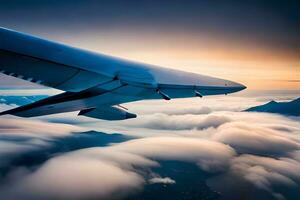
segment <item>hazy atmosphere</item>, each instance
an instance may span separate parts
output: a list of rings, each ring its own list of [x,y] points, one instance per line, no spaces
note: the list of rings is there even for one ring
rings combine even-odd
[[[251,89],[299,89],[300,85],[299,79],[300,75],[300,41],[299,36],[300,30],[299,1],[262,1],[258,0],[232,1],[199,1],[195,0],[183,1],[178,0],[168,1],[134,0],[130,1],[116,0],[85,0],[60,1],[50,0],[16,0],[10,1],[0,0],[0,26],[29,33],[74,46],[112,55],[158,65],[226,78],[244,83]],[[1,86],[11,86],[8,81],[1,76]]]
[[[0,0],[0,26],[81,48],[141,62],[232,80],[246,85],[248,89],[233,94],[171,100],[148,100],[122,104],[131,112],[137,114],[137,118],[120,121],[107,121],[80,116],[73,112],[30,118],[24,118],[8,115],[0,116],[0,198],[4,200],[103,200],[118,199],[133,200],[170,199],[181,200],[250,199],[291,200],[300,199],[300,26],[300,4],[296,1],[218,1],[174,0],[170,1],[130,0],[71,0],[60,1],[50,0]],[[0,111],[14,108],[63,92],[2,74],[0,74]]]

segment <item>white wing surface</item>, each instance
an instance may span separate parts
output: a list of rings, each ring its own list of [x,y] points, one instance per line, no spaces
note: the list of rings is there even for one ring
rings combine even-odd
[[[36,116],[70,111],[92,109],[84,113],[88,116],[100,116],[100,112],[113,113],[118,113],[118,110],[111,106],[127,102],[148,99],[157,99],[162,98],[168,100],[172,98],[180,98],[209,95],[226,94],[236,92],[246,88],[243,85],[230,81],[197,74],[180,71],[126,60],[84,50],[57,43],[25,34],[3,28],[0,28],[0,72],[23,79],[50,87],[66,91],[66,93],[37,102],[4,112],[1,114],[11,114],[26,117]],[[121,109],[120,113],[124,116],[124,112]]]

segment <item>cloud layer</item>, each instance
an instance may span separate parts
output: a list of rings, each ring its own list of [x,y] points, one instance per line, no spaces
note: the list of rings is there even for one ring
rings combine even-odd
[[[136,132],[137,138],[104,147],[91,147],[67,152],[60,150],[50,154],[48,161],[33,166],[23,165],[15,165],[15,157],[25,152],[42,151],[50,147],[53,140],[60,141],[65,137],[75,138],[80,136],[73,133],[85,130],[80,124],[74,125],[46,122],[51,118],[40,120],[27,120],[13,117],[1,118],[0,125],[0,155],[1,159],[0,168],[11,166],[0,178],[0,194],[8,200],[25,199],[68,199],[120,199],[141,192],[147,184],[176,185],[178,181],[172,177],[168,177],[158,174],[154,174],[152,170],[160,167],[161,161],[177,161],[195,164],[199,167],[199,171],[210,174],[206,181],[211,188],[219,192],[224,199],[240,199],[246,194],[253,198],[276,199],[288,199],[300,197],[300,124],[298,118],[288,118],[277,115],[262,113],[253,113],[230,111],[210,110],[195,112],[186,108],[182,110],[174,108],[173,113],[161,112],[154,114],[143,113],[138,119],[117,123],[118,129],[128,133]],[[93,125],[100,127],[104,124],[112,125],[106,122],[97,122]],[[68,145],[77,145],[75,142]]]

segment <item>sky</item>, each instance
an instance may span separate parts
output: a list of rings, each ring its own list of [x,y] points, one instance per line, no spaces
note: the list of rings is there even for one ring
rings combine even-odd
[[[293,90],[300,88],[300,38],[300,18],[298,1],[260,1],[256,0],[234,1],[213,1],[205,0],[201,1],[191,0],[185,1],[175,0],[169,1],[133,0],[129,1],[117,0],[84,0],[63,1],[49,0],[0,0],[0,26],[28,33],[74,46],[129,59],[167,67],[209,75],[232,80],[245,84],[249,89],[262,90],[270,90],[274,89]],[[0,75],[0,86],[3,88],[7,87],[30,88],[38,86],[17,79]]]

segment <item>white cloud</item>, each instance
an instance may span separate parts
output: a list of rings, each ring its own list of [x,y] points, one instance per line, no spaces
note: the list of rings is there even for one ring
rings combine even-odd
[[[52,144],[48,143],[55,137],[63,137],[72,133],[77,132],[84,129],[75,126],[63,124],[59,124],[44,122],[36,120],[25,119],[12,117],[1,117],[0,124],[0,167],[9,166],[10,162],[15,158],[22,155],[26,154],[28,152],[40,150],[47,148]]]
[[[69,125],[66,124],[50,123],[37,120],[33,120],[24,118],[10,117],[1,117],[0,126],[0,135],[11,135],[26,136],[41,137],[62,136],[68,135],[73,132],[76,132],[84,130],[83,129],[77,126]]]
[[[163,178],[161,177],[154,177],[150,179],[147,181],[151,184],[165,184],[163,185],[171,184],[175,184],[176,182],[176,181],[168,177]]]
[[[255,126],[246,122],[233,122],[231,123],[225,124],[218,128],[218,130],[213,134],[212,139],[220,142],[228,144],[233,147],[238,149],[241,153],[266,154],[270,155],[273,154],[284,154],[287,152],[298,149],[300,144],[287,136],[289,133],[286,133],[287,135],[283,135],[277,130],[272,129],[267,127],[259,126]]]
[[[197,129],[199,130],[208,128],[213,127],[215,128],[221,125],[230,121],[230,118],[226,116],[212,114],[208,115],[193,115],[189,114],[181,115],[173,115],[159,114],[156,114],[152,115],[146,116],[142,119],[138,121],[132,121],[132,122],[128,124],[128,126],[148,128],[148,129],[165,130],[172,130],[170,131],[179,130],[188,130]]]
[[[112,149],[136,154],[151,158],[162,160],[177,160],[197,163],[203,170],[211,171],[215,171],[222,170],[227,166],[229,160],[235,155],[235,151],[230,147],[221,143],[202,139],[198,139],[181,137],[152,137],[146,138],[132,140],[110,147]]]
[[[80,150],[65,154],[61,156],[52,158],[40,167],[37,171],[27,174],[23,177],[17,177],[18,181],[14,181],[13,184],[8,184],[9,189],[5,186],[0,193],[7,199],[17,199],[21,197],[24,199],[68,199],[109,198],[117,198],[131,192],[141,189],[145,181],[135,167],[143,168],[156,167],[159,165],[151,159],[178,160],[197,163],[203,170],[211,171],[224,170],[229,161],[235,154],[233,150],[226,145],[211,141],[197,140],[189,138],[173,137],[157,137],[153,138],[147,138],[137,139],[107,147],[99,148],[92,148]],[[172,179],[159,179],[157,178],[150,181],[152,183],[173,183]]]
[[[101,199],[110,197],[110,199],[121,197],[129,192],[141,189],[144,183],[144,179],[138,174],[133,171],[126,168],[126,164],[122,165],[121,163],[111,162],[107,159],[102,160],[101,155],[101,150],[93,149],[88,151],[83,150],[57,157],[51,159],[44,164],[35,172],[27,174],[23,177],[17,177],[19,180],[7,185],[1,191],[2,196],[6,199],[45,199]],[[152,162],[134,155],[129,155],[123,154],[124,159],[129,158],[128,165],[134,164],[138,164],[143,161],[148,164],[152,164]],[[94,156],[99,153],[99,156]]]
[[[238,190],[249,186],[254,187],[245,192],[264,191],[276,198],[283,198],[285,194],[277,187],[282,187],[287,191],[300,185],[300,126],[298,118],[288,118],[272,114],[223,111],[214,110],[222,110],[221,106],[212,106],[211,110],[199,107],[195,111],[188,106],[183,108],[181,103],[176,102],[173,106],[168,104],[166,110],[162,109],[166,104],[155,103],[156,111],[161,113],[150,115],[148,110],[136,119],[122,122],[92,121],[98,130],[107,130],[111,132],[134,133],[141,138],[105,147],[84,149],[52,158],[34,171],[25,168],[17,169],[10,174],[6,186],[1,188],[1,194],[6,195],[7,199],[14,199],[20,197],[31,199],[74,199],[120,197],[131,192],[139,191],[145,183],[154,183],[171,184],[176,182],[168,177],[155,176],[146,180],[141,171],[154,167],[159,167],[158,160],[173,160],[194,163],[201,169],[226,178],[215,181],[223,187],[229,181],[238,183],[227,191],[239,195]],[[42,148],[45,144],[43,138],[47,138],[68,135],[72,132],[83,130],[77,126],[13,118],[1,118],[0,125],[0,135],[9,134],[37,138],[26,142],[18,143],[5,141],[2,152],[6,151],[14,153],[35,147]],[[224,111],[227,105],[233,105],[227,110],[235,110],[238,104],[230,100],[239,101],[243,98],[234,97],[221,103],[218,99],[210,102],[222,104]],[[220,187],[211,186],[219,192]],[[168,112],[169,106],[174,107],[172,111]],[[255,104],[255,99],[251,99],[251,103]],[[192,107],[197,104],[193,100]],[[243,106],[250,102],[244,101]],[[90,121],[84,118],[83,122]],[[86,126],[91,127],[91,123]],[[50,117],[43,120],[51,119]]]

